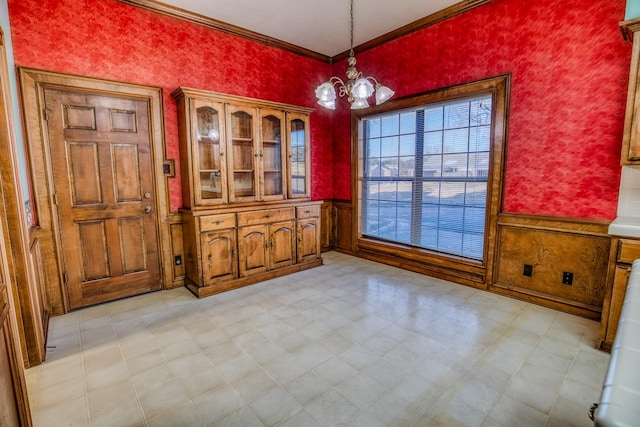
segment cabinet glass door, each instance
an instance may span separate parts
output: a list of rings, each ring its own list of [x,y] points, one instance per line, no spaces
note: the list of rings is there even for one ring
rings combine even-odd
[[[284,114],[278,111],[261,110],[261,139],[262,149],[260,155],[262,170],[262,195],[264,200],[281,199],[284,197],[284,178],[283,174],[284,156],[284,152],[282,142],[282,137],[284,133]]]
[[[308,195],[309,179],[307,175],[307,171],[309,159],[308,144],[308,122],[307,118],[302,116],[290,115],[289,120],[289,179],[288,186],[290,198],[300,197],[304,197]]]
[[[231,150],[229,162],[230,170],[230,196],[232,200],[255,200],[257,192],[257,160],[258,154],[255,147],[254,110],[250,108],[242,108],[229,106],[228,129],[230,133],[230,138]]]
[[[226,168],[222,160],[224,155],[224,137],[221,133],[222,129],[221,123],[222,111],[222,104],[205,104],[195,102],[195,130],[194,164],[197,169],[194,178],[194,190],[199,203],[208,204],[222,203],[226,199],[224,189],[226,185],[225,173]]]

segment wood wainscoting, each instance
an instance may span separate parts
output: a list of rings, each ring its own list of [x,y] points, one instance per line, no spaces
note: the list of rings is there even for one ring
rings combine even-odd
[[[352,211],[351,201],[345,200],[324,200],[321,209],[321,248],[323,252],[334,250],[349,254],[354,254],[353,244],[352,223]]]
[[[184,286],[185,280],[185,275],[183,237],[183,223],[181,213],[173,213],[167,216],[167,223],[169,227],[171,239],[169,243],[170,257],[173,261],[171,270],[171,274],[166,275],[167,280],[164,287],[166,289],[171,289]]]
[[[600,319],[602,309],[615,260],[615,248],[612,248],[612,238],[607,233],[608,221],[588,220],[513,214],[500,214],[498,221],[498,240],[496,262],[496,273],[490,291],[532,302],[544,306],[596,320]],[[564,280],[572,283],[563,283],[564,274],[568,272],[571,277]]]

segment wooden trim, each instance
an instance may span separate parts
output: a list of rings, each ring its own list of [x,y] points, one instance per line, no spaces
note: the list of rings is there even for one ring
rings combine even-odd
[[[522,228],[537,229],[541,230],[567,232],[573,231],[582,235],[591,235],[608,237],[608,227],[611,221],[607,220],[602,220],[578,218],[537,215],[530,214],[509,213],[500,213],[498,217],[498,225],[509,225]]]
[[[269,108],[280,111],[286,111],[291,113],[308,114],[312,113],[315,109],[289,104],[281,103],[273,101],[259,99],[211,91],[186,87],[178,87],[170,94],[174,99],[179,100],[183,98],[202,98],[206,100],[211,100],[215,98],[214,102],[234,104],[233,105],[252,109],[256,106],[260,108]]]
[[[266,45],[274,47],[300,55],[328,63],[332,60],[326,55],[271,37],[237,26],[176,7],[152,0],[119,0],[120,2],[152,11],[199,25]]]
[[[17,173],[17,143],[9,83],[9,72],[7,59],[4,32],[0,27],[0,338],[6,345],[9,370],[2,369],[1,376],[10,376],[13,387],[13,396],[3,395],[3,399],[15,398],[18,420],[21,425],[31,426],[32,422],[24,370],[24,366],[30,366],[30,355],[34,356],[33,363],[37,364],[44,359],[45,341],[41,322],[37,316],[38,312],[31,299],[33,281],[29,282],[28,271],[28,248],[26,211],[19,184],[20,179]]]
[[[619,24],[622,35],[625,41],[633,41],[633,34],[640,30],[640,17],[620,22]]]
[[[169,242],[171,266],[170,272],[171,270],[170,280],[166,282],[164,288],[167,289],[171,289],[184,286],[185,278],[185,269],[184,262],[185,258],[183,242],[183,228],[182,213],[170,213],[167,218],[167,222],[170,232],[171,237]],[[181,261],[181,264],[176,264],[176,257],[180,257]]]
[[[354,53],[360,53],[371,49],[435,24],[468,11],[484,4],[491,2],[493,0],[464,0],[442,10],[417,20],[369,41],[354,47]],[[330,62],[336,62],[346,59],[351,52],[348,50],[332,57]]]
[[[0,183],[3,193],[2,214],[6,220],[6,248],[12,252],[8,256],[10,282],[15,286],[14,300],[21,346],[25,367],[40,364],[45,358],[45,336],[40,304],[41,299],[36,281],[34,268],[30,254],[28,222],[19,173],[19,166],[16,135],[14,125],[8,78],[9,74],[6,61],[5,48],[2,44],[0,58],[1,87],[0,130]]]
[[[46,128],[44,124],[43,97],[45,88],[57,88],[110,96],[124,96],[141,99],[149,103],[149,125],[151,137],[152,169],[155,191],[155,209],[160,257],[161,279],[164,287],[175,282],[172,272],[173,258],[171,249],[170,208],[168,177],[163,174],[163,166],[166,160],[165,155],[164,127],[161,89],[159,88],[34,69],[18,67],[22,96],[25,137],[31,164],[32,181],[34,185],[34,208],[37,212],[41,249],[45,253],[57,254],[46,258],[44,268],[49,282],[47,288],[52,314],[61,314],[69,311],[67,296],[64,288],[57,225],[53,183]]]
[[[327,63],[333,63],[345,59],[349,56],[349,50],[332,57],[274,38],[205,16],[153,0],[118,0],[120,2],[207,27],[225,33],[277,48]],[[368,50],[458,15],[492,1],[493,0],[462,0],[460,2],[373,39],[354,48],[354,52],[358,53]]]
[[[186,286],[193,294],[199,298],[205,297],[233,289],[239,288],[278,277],[290,274],[323,265],[323,259],[294,264],[286,267],[281,267],[273,270],[269,270],[265,272],[235,279],[212,286],[200,287],[187,278]]]

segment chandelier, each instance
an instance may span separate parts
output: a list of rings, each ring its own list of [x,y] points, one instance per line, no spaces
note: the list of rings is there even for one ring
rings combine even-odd
[[[338,89],[338,93],[340,97],[346,96],[351,105],[351,109],[360,109],[370,107],[367,99],[375,93],[376,105],[382,104],[393,96],[395,92],[386,86],[381,85],[375,78],[368,76],[366,77],[356,69],[356,61],[353,48],[354,20],[354,16],[353,9],[354,1],[350,0],[350,51],[348,61],[349,66],[346,71],[347,78],[346,82],[340,78],[335,76],[331,77],[328,81],[323,83],[316,88],[315,93],[318,100],[318,104],[329,109],[335,109],[336,91],[335,87],[337,84]]]

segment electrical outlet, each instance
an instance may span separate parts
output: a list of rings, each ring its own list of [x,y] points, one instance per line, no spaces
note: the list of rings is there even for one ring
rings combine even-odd
[[[533,266],[528,264],[524,264],[523,272],[523,276],[532,277],[532,272]]]
[[[174,259],[175,266],[176,265],[182,265],[182,259],[181,255],[176,255]]]
[[[562,280],[562,284],[568,285],[571,286],[573,281],[573,276],[574,276],[572,272],[563,272]]]

